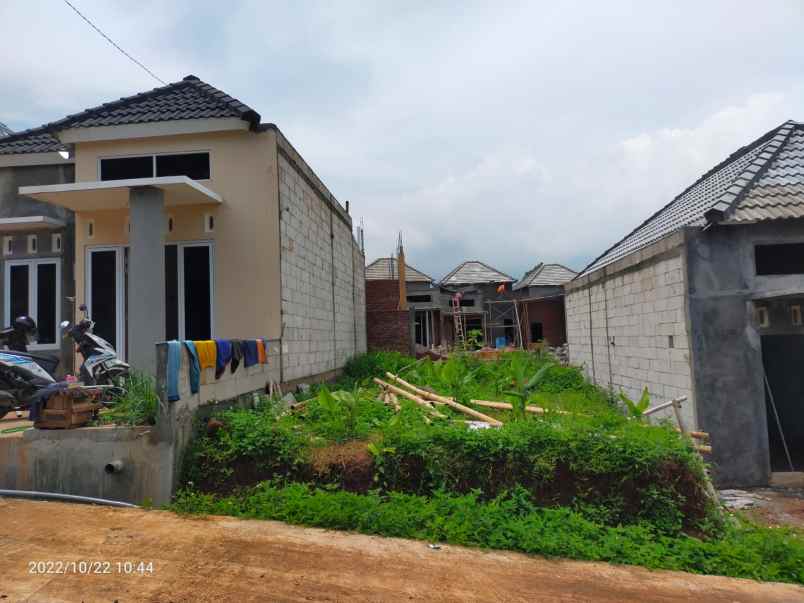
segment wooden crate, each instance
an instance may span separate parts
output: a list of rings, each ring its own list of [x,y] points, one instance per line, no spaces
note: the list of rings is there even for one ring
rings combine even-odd
[[[40,429],[70,429],[80,427],[87,424],[92,418],[96,410],[101,408],[101,404],[92,401],[92,399],[84,396],[77,396],[68,392],[55,393],[46,403],[40,414],[40,419],[34,423],[34,427]]]

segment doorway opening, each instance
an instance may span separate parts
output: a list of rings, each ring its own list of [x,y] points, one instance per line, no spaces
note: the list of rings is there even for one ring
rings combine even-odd
[[[94,333],[111,344],[123,360],[126,356],[126,268],[127,248],[119,247],[104,247],[100,248],[91,248],[87,250],[86,299],[87,308],[90,318],[95,322]]]
[[[761,339],[763,363],[767,380],[765,391],[768,434],[771,471],[776,472],[791,471],[784,445],[786,443],[794,471],[804,471],[804,374],[799,363],[804,356],[804,335],[780,334],[782,335],[762,335]]]

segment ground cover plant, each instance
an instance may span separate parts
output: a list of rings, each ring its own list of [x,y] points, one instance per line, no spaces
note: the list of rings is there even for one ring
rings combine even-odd
[[[588,383],[577,368],[561,366],[544,354],[509,353],[492,362],[481,362],[471,354],[459,354],[446,361],[416,360],[394,353],[369,354],[351,360],[338,383],[311,389],[305,402],[291,412],[277,400],[264,398],[256,409],[223,411],[216,416],[216,430],[202,424],[184,460],[184,484],[174,508],[187,512],[210,512],[284,520],[297,523],[554,555],[780,580],[802,581],[781,557],[800,559],[802,542],[797,535],[731,524],[708,494],[704,463],[691,442],[668,425],[647,425],[618,398]],[[504,422],[501,428],[470,429],[464,416],[443,405],[437,408],[444,418],[436,418],[411,401],[399,398],[399,412],[379,401],[379,391],[372,378],[385,376],[386,371],[402,375],[406,380],[472,407],[472,400],[507,401],[513,410],[478,409]],[[523,411],[528,404],[546,409],[538,415]],[[764,569],[748,570],[761,557]],[[504,522],[500,512],[517,510]],[[411,516],[413,506],[423,509]]]

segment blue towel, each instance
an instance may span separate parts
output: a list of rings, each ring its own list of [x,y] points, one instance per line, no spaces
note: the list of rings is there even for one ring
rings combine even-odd
[[[194,394],[199,391],[200,371],[200,366],[198,357],[194,342],[189,340],[183,342],[188,352],[190,358],[189,367],[189,378],[191,393]]]
[[[254,365],[258,363],[258,357],[257,344],[256,340],[242,340],[243,347],[244,367],[248,367]]]
[[[168,401],[177,401],[180,397],[178,391],[178,375],[180,364],[180,359],[181,347],[179,341],[173,340],[168,342],[167,363],[167,389]]]
[[[223,374],[232,357],[232,345],[230,340],[215,339],[217,352],[216,361],[216,371],[215,375],[217,380]]]

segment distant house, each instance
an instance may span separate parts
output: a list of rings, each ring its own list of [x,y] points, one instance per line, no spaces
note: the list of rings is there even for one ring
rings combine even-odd
[[[369,350],[394,350],[409,354],[415,352],[415,346],[431,347],[441,343],[441,306],[440,301],[441,289],[433,284],[433,278],[405,263],[406,299],[408,311],[400,311],[399,265],[397,258],[379,258],[366,267],[367,342]]]
[[[686,428],[710,432],[715,476],[721,485],[746,486],[767,484],[773,472],[804,470],[804,319],[804,124],[788,121],[730,155],[587,266],[565,289],[570,361],[583,366],[590,378],[602,386],[636,397],[647,386],[654,404],[684,395],[682,418]]]
[[[478,260],[470,260],[460,264],[442,278],[438,284],[454,293],[460,293],[459,306],[454,306],[453,295],[446,295],[441,302],[445,305],[442,313],[444,317],[444,331],[449,342],[454,341],[454,316],[456,312],[461,314],[466,332],[480,330],[486,342],[493,342],[495,335],[508,335],[513,322],[507,323],[507,318],[501,320],[500,328],[490,325],[488,301],[498,299],[502,294],[510,292],[515,279],[508,275]]]
[[[574,278],[577,273],[561,264],[551,264],[539,263],[513,285],[513,293],[519,304],[520,322],[523,328],[523,343],[528,344],[544,342],[552,346],[563,345],[566,341],[564,298],[563,286]]]

